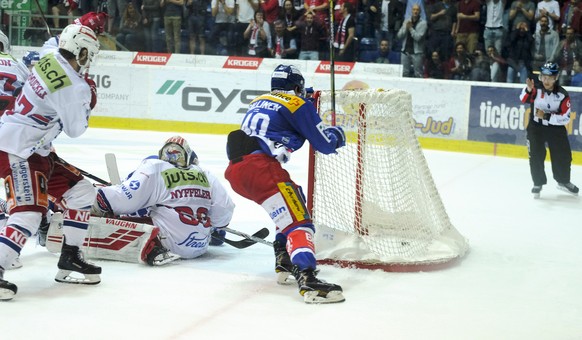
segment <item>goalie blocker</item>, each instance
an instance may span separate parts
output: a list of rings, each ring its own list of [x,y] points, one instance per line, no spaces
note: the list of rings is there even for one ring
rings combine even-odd
[[[87,258],[111,260],[134,263],[143,263],[154,266],[160,266],[176,260],[180,257],[171,253],[162,246],[158,238],[159,228],[149,224],[112,218],[91,216],[89,222],[88,232],[83,245],[83,252]],[[61,213],[55,213],[52,217],[47,236],[46,249],[53,253],[61,252],[63,217]]]

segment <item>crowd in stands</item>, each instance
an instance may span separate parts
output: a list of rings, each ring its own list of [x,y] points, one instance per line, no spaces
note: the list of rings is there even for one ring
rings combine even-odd
[[[560,67],[560,85],[581,86],[582,42],[578,39],[582,29],[582,0],[557,1],[505,0],[337,0],[334,5],[334,27],[330,27],[329,0],[80,0],[74,14],[81,15],[90,11],[106,10],[109,14],[106,32],[129,50],[138,51],[222,55],[251,56],[270,58],[317,60],[328,59],[331,45],[337,61],[352,61],[397,64],[402,64],[405,77],[525,83],[525,79],[547,61],[556,62]],[[49,0],[49,13],[69,16],[72,8],[67,4],[78,0]],[[61,23],[54,19],[53,26],[58,28]]]

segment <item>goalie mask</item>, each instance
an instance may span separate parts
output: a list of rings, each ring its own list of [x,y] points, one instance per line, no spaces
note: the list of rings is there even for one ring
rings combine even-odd
[[[65,27],[60,36],[59,43],[59,48],[68,51],[74,55],[80,67],[79,73],[84,74],[99,51],[100,44],[94,31],[90,28],[86,26],[74,24],[72,24]],[[83,49],[87,49],[87,55],[88,57],[84,65],[79,62],[79,57]]]
[[[274,91],[286,91],[284,92],[292,91],[296,94],[305,97],[305,81],[299,69],[292,65],[278,65],[274,71],[271,76],[271,90]]]
[[[185,139],[179,136],[174,136],[166,140],[163,147],[159,150],[159,159],[170,163],[177,167],[182,168],[188,168],[190,164],[198,165],[198,160],[197,156],[195,152],[191,150],[189,145]]]

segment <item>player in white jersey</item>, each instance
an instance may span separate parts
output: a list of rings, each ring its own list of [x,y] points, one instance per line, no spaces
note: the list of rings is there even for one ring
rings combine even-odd
[[[211,238],[212,229],[225,227],[230,223],[235,205],[224,187],[214,175],[198,166],[196,157],[183,137],[175,136],[167,140],[159,152],[159,159],[145,159],[131,175],[119,185],[99,188],[93,211],[100,215],[112,214],[117,215],[133,213],[143,208],[148,208],[154,225],[160,228],[161,244],[172,253],[186,259],[196,258],[206,252]]]
[[[90,182],[83,178],[77,169],[70,166],[59,158],[51,149],[53,142],[63,130],[70,138],[78,137],[86,131],[90,114],[96,103],[96,87],[94,82],[82,76],[99,50],[99,43],[95,34],[89,27],[78,25],[69,25],[62,32],[58,51],[46,55],[36,64],[26,81],[20,94],[17,98],[14,110],[8,111],[0,118],[0,177],[4,178],[9,217],[6,225],[0,232],[0,300],[10,300],[17,292],[17,286],[3,279],[4,270],[19,254],[27,239],[37,231],[43,215],[47,212],[49,195],[57,199],[65,207],[63,229],[65,236],[58,265],[59,270],[55,278],[57,282],[96,284],[100,282],[101,268],[84,261],[80,249],[86,233],[90,211],[95,195],[95,190]],[[81,273],[83,278],[70,276],[72,272]]]
[[[2,115],[3,111],[13,109],[15,97],[28,75],[28,70],[24,64],[13,57],[10,53],[11,48],[8,37],[0,30],[0,116]]]

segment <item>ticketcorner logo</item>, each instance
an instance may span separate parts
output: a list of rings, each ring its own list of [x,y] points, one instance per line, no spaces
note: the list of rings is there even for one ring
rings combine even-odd
[[[224,62],[223,68],[230,69],[239,69],[254,70],[258,69],[262,61],[262,58],[244,57],[229,56],[225,63]]]
[[[355,64],[354,62],[335,62],[334,65],[334,69],[335,73],[340,74],[350,74]],[[329,61],[321,61],[319,65],[317,67],[315,72],[318,73],[330,73],[331,71],[331,66]]]
[[[166,65],[170,58],[172,54],[162,53],[156,53],[138,52],[132,62],[132,64],[156,65]]]

